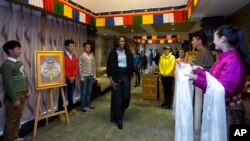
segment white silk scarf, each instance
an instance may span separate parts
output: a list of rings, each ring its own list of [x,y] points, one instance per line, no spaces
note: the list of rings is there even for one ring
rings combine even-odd
[[[201,141],[227,141],[227,133],[226,118],[225,97],[225,90],[221,83],[215,78],[207,72],[206,71],[207,86],[206,93],[205,91],[203,109],[202,122]]]
[[[176,65],[176,70],[175,87],[175,91],[173,109],[173,115],[175,119],[175,141],[193,141],[193,109],[192,105],[193,101],[193,93],[194,87],[192,83],[189,79],[185,74],[189,74],[192,73],[192,67],[188,64],[183,63],[179,63],[177,64]]]

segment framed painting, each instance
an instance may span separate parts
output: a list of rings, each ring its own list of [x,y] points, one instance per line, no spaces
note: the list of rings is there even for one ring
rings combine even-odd
[[[198,52],[196,51],[188,51],[187,53],[186,51],[185,59],[185,63],[189,63],[193,61],[194,60],[196,55]]]
[[[35,61],[36,85],[36,89],[38,90],[51,88],[64,86],[66,85],[65,80],[64,53],[63,51],[36,51],[35,54]]]
[[[196,51],[188,51],[187,53],[186,51],[185,62],[188,63],[192,62],[195,58],[195,57],[198,52]],[[212,54],[215,61],[219,60],[218,59],[218,52],[216,51],[212,51]]]

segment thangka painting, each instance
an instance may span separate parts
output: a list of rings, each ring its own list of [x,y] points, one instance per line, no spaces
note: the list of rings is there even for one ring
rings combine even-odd
[[[64,52],[62,51],[37,51],[35,52],[35,56],[36,62],[35,60],[36,72],[36,88],[37,90],[65,86],[65,78],[64,59]]]

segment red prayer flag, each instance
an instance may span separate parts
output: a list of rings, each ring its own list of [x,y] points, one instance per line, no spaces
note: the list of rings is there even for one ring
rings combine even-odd
[[[86,24],[90,24],[91,22],[91,16],[88,14],[86,14]]]
[[[128,15],[129,16],[123,16],[123,24],[126,25],[132,25],[133,21],[133,20],[132,16]]]
[[[167,35],[162,35],[161,39],[167,39]]]
[[[54,0],[43,0],[44,9],[48,11],[54,12]]]
[[[137,36],[137,39],[142,39],[142,36]]]
[[[184,21],[184,11],[175,11],[174,14],[174,20],[175,22],[179,22]]]

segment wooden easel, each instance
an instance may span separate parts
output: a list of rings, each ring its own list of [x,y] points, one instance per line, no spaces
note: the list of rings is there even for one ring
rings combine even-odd
[[[66,103],[66,99],[64,93],[63,87],[60,87],[60,89],[62,97],[64,110],[57,112],[54,111],[54,107],[53,94],[54,94],[53,92],[53,88],[49,89],[48,91],[50,104],[50,108],[49,109],[48,108],[45,115],[41,115],[40,113],[41,101],[41,90],[38,94],[37,98],[37,102],[35,118],[34,128],[33,133],[33,137],[35,137],[37,133],[38,120],[39,121],[43,119],[46,119],[46,125],[48,125],[49,116],[50,117],[52,117],[57,115],[64,114],[66,115],[67,124],[70,125],[68,112]],[[49,110],[50,109],[50,112]]]

